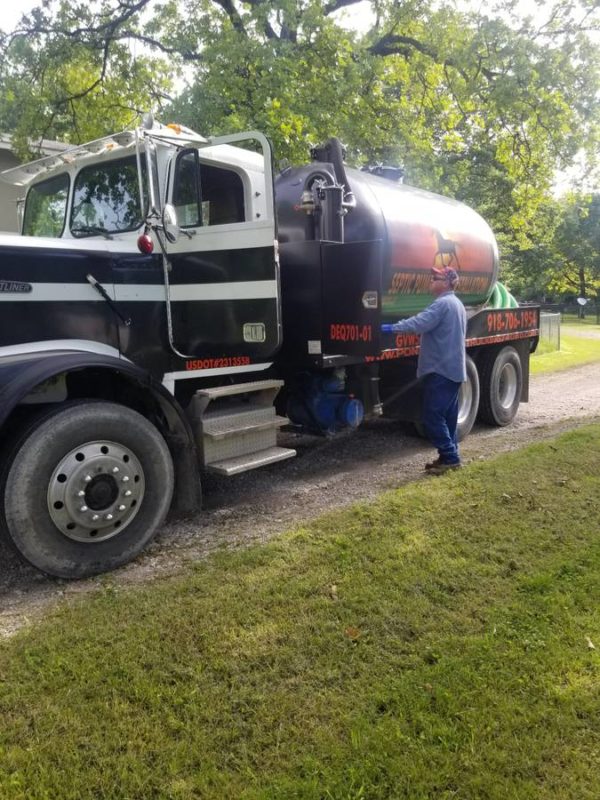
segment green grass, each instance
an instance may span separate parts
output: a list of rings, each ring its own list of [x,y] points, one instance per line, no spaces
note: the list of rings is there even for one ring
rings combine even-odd
[[[316,800],[456,800],[596,800],[600,795],[600,553],[600,425],[440,478],[418,482],[382,496],[377,502],[328,515],[270,544],[214,556],[183,578],[127,590],[115,587],[109,576],[96,596],[69,603],[51,618],[0,646],[0,794],[1,800],[173,799]]]
[[[600,326],[595,312],[590,312],[588,311],[585,318],[581,318],[574,314],[561,313],[561,322],[564,324],[580,326],[594,326],[600,331]]]
[[[563,325],[561,328],[560,351],[552,350],[545,342],[540,341],[538,348],[531,358],[530,363],[531,374],[538,374],[558,371],[600,361],[600,339],[585,338],[580,335],[575,335],[569,332],[569,327]]]

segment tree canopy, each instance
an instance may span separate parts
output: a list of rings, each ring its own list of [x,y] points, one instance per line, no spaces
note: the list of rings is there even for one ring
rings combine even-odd
[[[346,144],[349,163],[402,163],[408,182],[459,198],[476,208],[494,228],[513,275],[522,275],[527,253],[534,260],[553,240],[559,221],[547,210],[552,204],[552,183],[557,173],[577,161],[593,171],[598,151],[600,70],[598,53],[591,40],[599,28],[598,0],[578,0],[539,5],[541,16],[519,17],[517,0],[503,0],[480,11],[441,0],[328,0],[244,0],[89,0],[85,3],[46,0],[1,39],[6,57],[0,66],[0,129],[12,132],[22,151],[41,138],[57,138],[77,143],[128,125],[148,108],[209,134],[259,128],[272,139],[277,159],[305,162],[310,146],[334,134]],[[368,21],[359,29],[342,22],[360,10]]]
[[[558,198],[553,198],[545,202],[540,212],[540,217],[546,220],[546,235],[536,246],[518,254],[512,266],[513,287],[526,299],[540,296],[580,298],[591,300],[600,296],[600,194],[595,193],[569,192]]]

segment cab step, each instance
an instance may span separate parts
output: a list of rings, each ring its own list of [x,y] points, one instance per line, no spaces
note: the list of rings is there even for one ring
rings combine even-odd
[[[295,450],[277,447],[277,431],[289,422],[288,418],[276,415],[274,400],[284,382],[277,380],[264,380],[198,390],[190,403],[190,416],[202,465],[206,470],[225,475],[232,475],[295,456]]]
[[[212,401],[243,395],[253,396],[253,404],[272,405],[276,396],[283,385],[283,381],[274,379],[261,381],[255,381],[209,388],[199,390],[195,393],[194,398],[198,406],[204,410],[208,405]]]
[[[204,418],[204,433],[207,438],[213,440],[219,440],[238,435],[243,435],[247,433],[269,431],[273,429],[278,429],[288,424],[287,418],[276,415],[273,408],[266,407],[248,412],[245,407],[238,407],[237,413],[207,413]]]
[[[294,457],[296,454],[296,450],[274,446],[249,455],[236,457],[210,463],[206,467],[207,471],[223,475],[230,476]]]

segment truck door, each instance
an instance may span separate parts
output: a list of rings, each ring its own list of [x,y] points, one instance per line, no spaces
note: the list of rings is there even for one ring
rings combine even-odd
[[[252,133],[210,140],[205,147],[181,148],[171,162],[167,197],[176,210],[180,234],[176,243],[166,243],[169,263],[167,301],[170,310],[172,346],[179,355],[205,360],[207,365],[227,367],[268,359],[280,345],[279,268],[275,241],[276,235],[270,146],[262,134]],[[250,141],[252,149],[231,144]]]

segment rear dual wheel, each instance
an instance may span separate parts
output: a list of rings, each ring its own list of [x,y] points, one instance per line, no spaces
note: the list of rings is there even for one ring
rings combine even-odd
[[[517,351],[512,346],[506,346],[498,351],[489,353],[480,365],[481,395],[479,414],[482,421],[494,426],[506,426],[514,419],[519,407],[522,390],[523,380],[521,360]]]
[[[514,419],[519,408],[523,384],[522,365],[518,352],[510,345],[486,354],[479,362],[479,373],[471,357],[467,356],[466,361],[467,380],[462,384],[459,397],[459,407],[457,437],[460,442],[471,431],[477,416],[485,423],[495,426],[506,426]]]
[[[457,427],[457,437],[458,441],[463,440],[470,432],[477,416],[480,399],[480,389],[479,376],[474,361],[468,356],[466,356],[466,381],[462,383],[458,401],[459,405]]]
[[[158,430],[140,414],[124,406],[106,402],[87,401],[65,405],[38,418],[27,427],[15,444],[2,487],[5,525],[12,542],[24,558],[40,570],[57,577],[80,578],[110,570],[131,560],[149,543],[168,512],[174,487],[173,465],[167,444]]]
[[[513,420],[517,413],[520,404],[523,382],[522,365],[518,352],[510,345],[497,350],[488,352],[479,360],[479,372],[470,356],[466,357],[467,380],[461,385],[459,396],[459,405],[457,429],[457,438],[460,442],[469,434],[478,416],[485,423],[495,426],[506,426]],[[416,423],[415,427],[420,436],[425,436],[422,423]]]
[[[457,439],[459,441],[463,440],[470,432],[477,416],[480,396],[480,386],[478,373],[475,364],[467,354],[466,359],[466,380],[461,385],[458,400]],[[422,423],[415,423],[415,429],[420,436],[426,437],[425,429]]]

